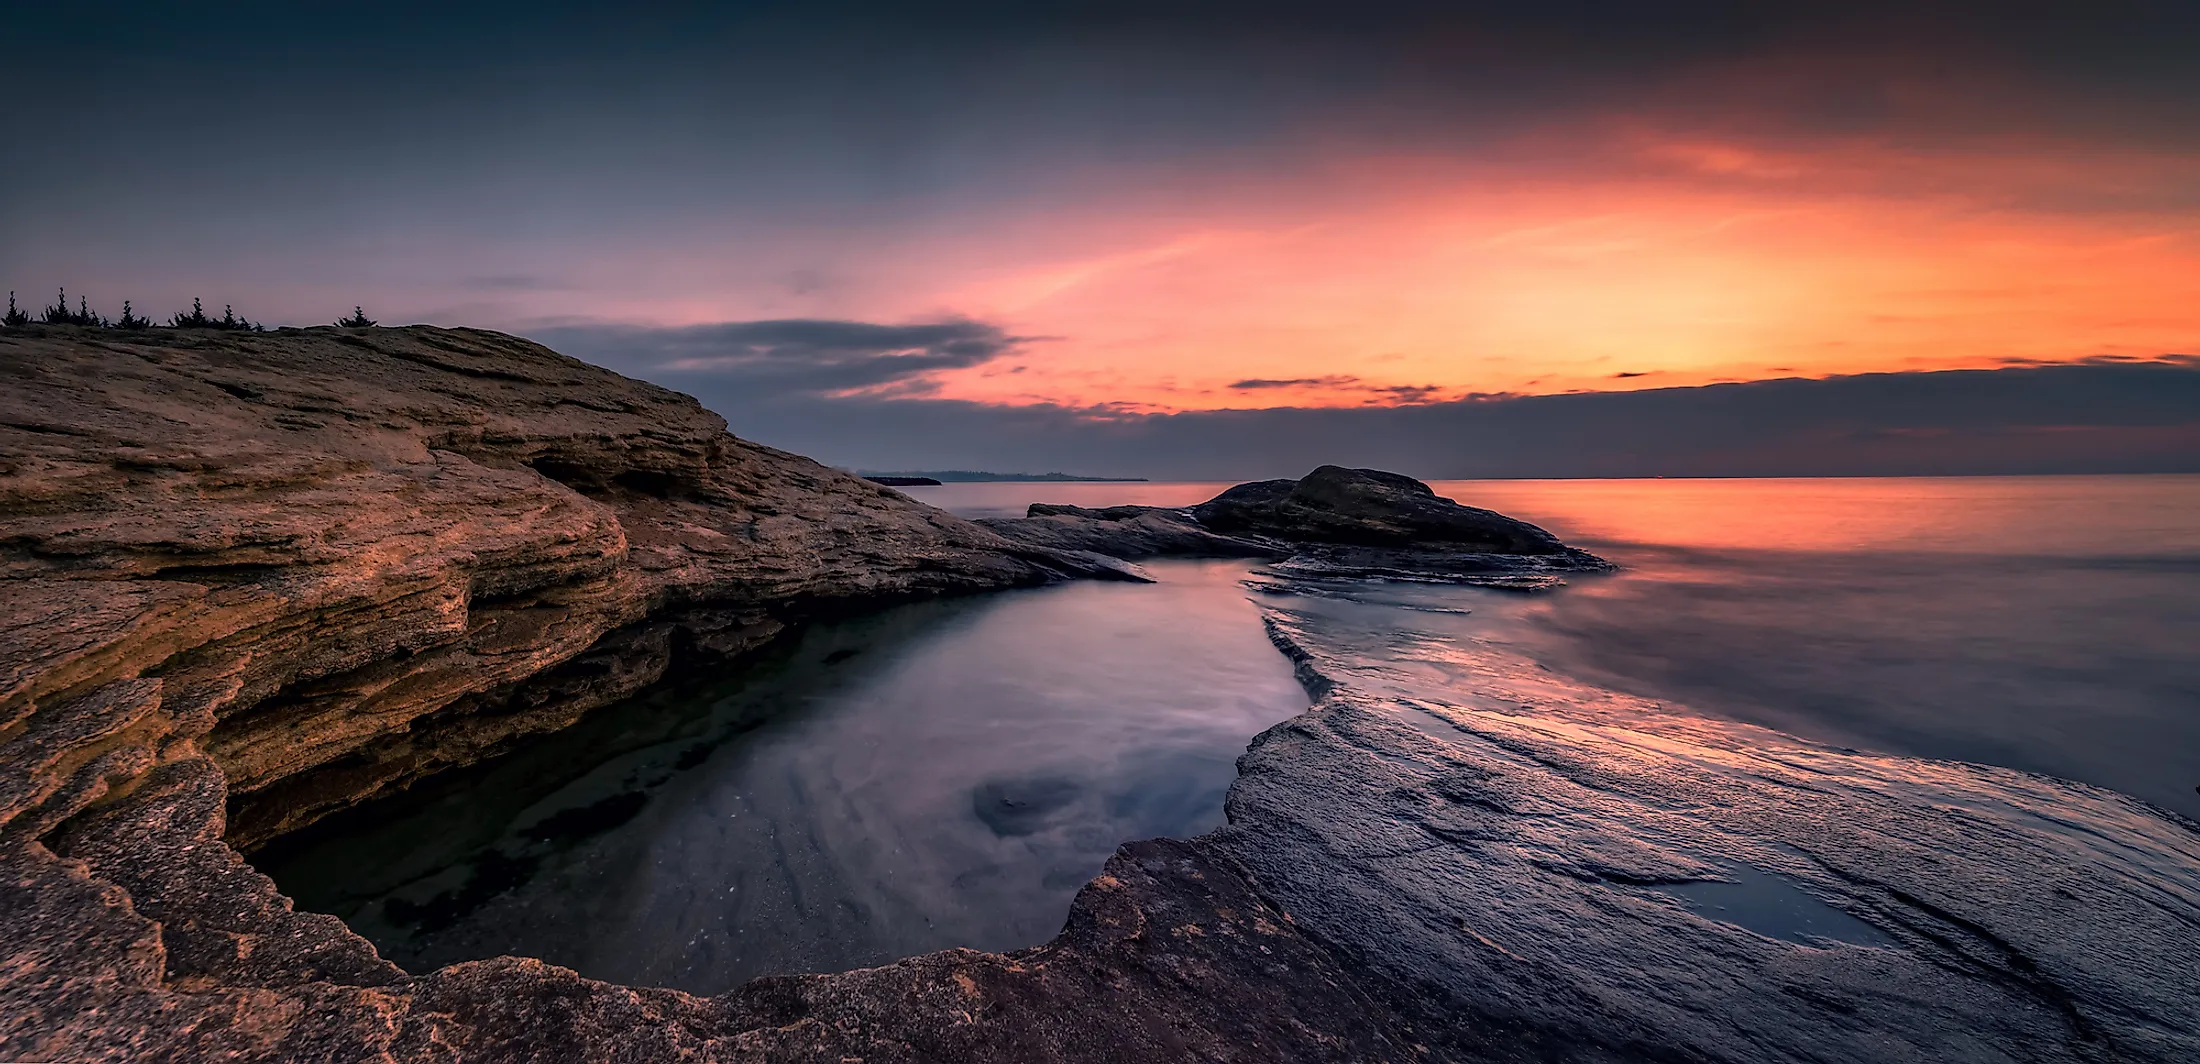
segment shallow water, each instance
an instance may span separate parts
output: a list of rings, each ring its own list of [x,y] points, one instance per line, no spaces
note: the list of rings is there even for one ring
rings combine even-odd
[[[1305,709],[1307,698],[1263,633],[1235,562],[1164,562],[1148,566],[1158,585],[1088,583],[899,607],[871,617],[818,626],[755,662],[603,711],[497,761],[425,782],[410,793],[326,821],[254,858],[303,907],[340,916],[408,970],[507,953],[539,957],[597,978],[716,994],[760,973],[845,970],[954,946],[1001,950],[1041,943],[1058,931],[1070,899],[1123,840],[1197,834],[1218,825],[1235,758],[1255,732]]]
[[[1307,704],[1261,627],[1263,610],[1330,654],[1358,690],[1414,707],[1400,721],[1443,743],[1525,729],[1540,743],[1666,758],[1758,792],[1721,808],[1762,810],[1723,829],[1668,823],[1692,855],[1659,859],[1689,874],[1628,894],[1787,945],[1876,947],[1892,926],[1810,868],[1785,840],[1814,807],[1792,790],[1814,772],[1872,823],[1820,841],[1826,854],[1877,831],[1889,853],[1927,810],[1972,809],[2002,838],[2068,855],[2066,876],[2128,864],[2145,890],[2194,893],[2200,877],[2179,828],[2073,789],[1879,754],[1961,759],[2069,777],[2200,816],[2200,476],[1937,480],[1441,482],[1438,492],[1535,521],[1628,567],[1539,597],[1443,585],[1264,580],[1242,562],[1149,564],[1160,585],[1085,584],[905,607],[812,630],[766,658],[601,713],[504,758],[332,820],[255,858],[301,906],[340,915],[408,969],[510,952],[541,957],[599,978],[716,993],[760,973],[847,969],[950,946],[1011,949],[1051,938],[1075,892],[1120,841],[1212,829],[1248,738]],[[1193,504],[1224,484],[979,484],[909,491],[971,517],[1019,513],[1028,502]],[[1556,933],[1565,911],[1558,895],[1521,909],[1521,943]],[[1645,832],[1655,803],[1611,815],[1610,830]],[[1979,883],[2010,874],[1981,853]],[[1810,748],[1752,724],[1835,745]],[[1613,852],[1658,844],[1613,836]]]
[[[2044,772],[2119,790],[2197,818],[2200,814],[2200,476],[2161,476],[1437,482],[1438,493],[1535,522],[1626,567],[1538,601],[1486,599],[1512,623],[1491,635],[1549,667],[1608,687],[1828,742],[1883,752],[1965,760]],[[957,484],[910,493],[974,517],[1021,511],[1028,501],[1186,505],[1212,496],[1222,484]]]

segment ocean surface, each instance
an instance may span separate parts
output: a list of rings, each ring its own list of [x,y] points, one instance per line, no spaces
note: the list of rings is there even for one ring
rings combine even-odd
[[[2071,852],[2200,811],[2200,476],[2130,477],[1436,483],[1438,493],[1536,522],[1624,567],[1538,596],[1445,585],[1276,582],[1248,562],[1149,562],[1156,585],[1083,584],[916,605],[807,630],[754,663],[682,680],[488,764],[449,774],[286,839],[254,858],[303,907],[339,915],[409,970],[508,952],[541,957],[598,978],[716,993],[760,973],[848,969],[954,945],[1006,950],[1051,938],[1076,890],[1122,840],[1213,829],[1247,740],[1309,704],[1262,623],[1324,649],[1355,681],[1451,714],[1500,712],[1562,733],[1626,705],[1630,731],[1726,750],[1804,743],[1836,792],[1886,795],[1925,785],[2019,793],[2032,810],[2091,801],[2046,776],[2119,791],[2171,812],[2168,821],[2117,814],[2068,830]],[[1727,883],[1677,883],[1671,894],[1773,938],[1878,943],[1885,932],[1808,897],[1733,846],[1698,858],[1732,867]],[[908,493],[967,516],[1019,515],[1028,502],[1188,504],[1209,498],[1227,484],[952,484]],[[2200,878],[2177,842],[2143,860],[2143,876],[2182,891]],[[2041,776],[1978,774],[1913,758],[1969,762]]]

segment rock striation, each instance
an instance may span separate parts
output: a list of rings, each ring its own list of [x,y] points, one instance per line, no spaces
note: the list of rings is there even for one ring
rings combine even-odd
[[[478,760],[640,689],[691,658],[740,655],[802,619],[914,597],[1132,574],[1114,560],[1017,542],[849,475],[737,438],[693,400],[495,333],[434,329],[129,334],[37,327],[0,333],[0,936],[0,1056],[42,1059],[194,1059],[232,1053],[276,1059],[450,1058],[454,1045],[508,1059],[494,1026],[534,1009],[571,1059],[605,1059],[607,1045],[671,1045],[653,1023],[690,1015],[665,995],[587,983],[534,962],[500,962],[415,980],[329,917],[296,912],[241,855],[271,837],[445,767]]]
[[[473,761],[655,681],[680,654],[738,655],[803,617],[900,598],[1033,584],[1068,576],[1123,575],[1108,561],[1020,544],[809,460],[739,440],[693,400],[494,333],[415,328],[251,334],[51,332],[0,339],[0,583],[0,727],[41,730],[55,709],[119,684],[142,690],[149,709],[109,745],[152,763],[206,756],[220,766],[232,796],[230,840],[243,847],[441,767]],[[72,812],[58,793],[96,785],[53,770],[15,812],[58,823]]]

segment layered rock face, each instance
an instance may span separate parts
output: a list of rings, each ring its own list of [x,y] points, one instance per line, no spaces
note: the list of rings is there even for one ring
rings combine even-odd
[[[1020,546],[891,491],[727,434],[722,420],[689,399],[494,333],[417,328],[262,335],[159,333],[120,343],[110,334],[14,336],[0,342],[0,502],[6,606],[0,616],[0,727],[38,729],[51,711],[117,683],[144,690],[153,707],[114,750],[137,749],[148,763],[205,755],[221,767],[233,799],[230,841],[245,846],[423,773],[481,758],[517,736],[554,727],[658,678],[677,653],[736,654],[807,614],[904,597],[1030,584],[1108,568],[1097,560]],[[39,794],[37,816],[56,823],[70,811]],[[39,791],[70,785],[47,769]]]
[[[494,333],[416,328],[243,334],[21,330],[0,335],[0,828],[1,1056],[52,1059],[193,1057],[231,1050],[286,1059],[357,1058],[387,1047],[419,987],[389,992],[406,978],[332,918],[296,913],[238,850],[440,768],[479,759],[654,682],[685,655],[735,655],[805,617],[905,598],[1123,573],[1108,560],[1019,544],[863,480],[734,437],[695,401]],[[511,979],[578,984],[537,964]],[[647,993],[599,990],[646,1013]]]

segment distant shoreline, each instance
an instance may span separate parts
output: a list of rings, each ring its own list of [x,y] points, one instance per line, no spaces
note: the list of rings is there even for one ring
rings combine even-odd
[[[1001,473],[965,470],[941,470],[937,471],[858,471],[858,475],[872,480],[933,481],[940,483],[1045,482],[1146,483],[1150,478],[1138,477],[1109,477],[1076,475],[1057,472],[1039,473]]]

